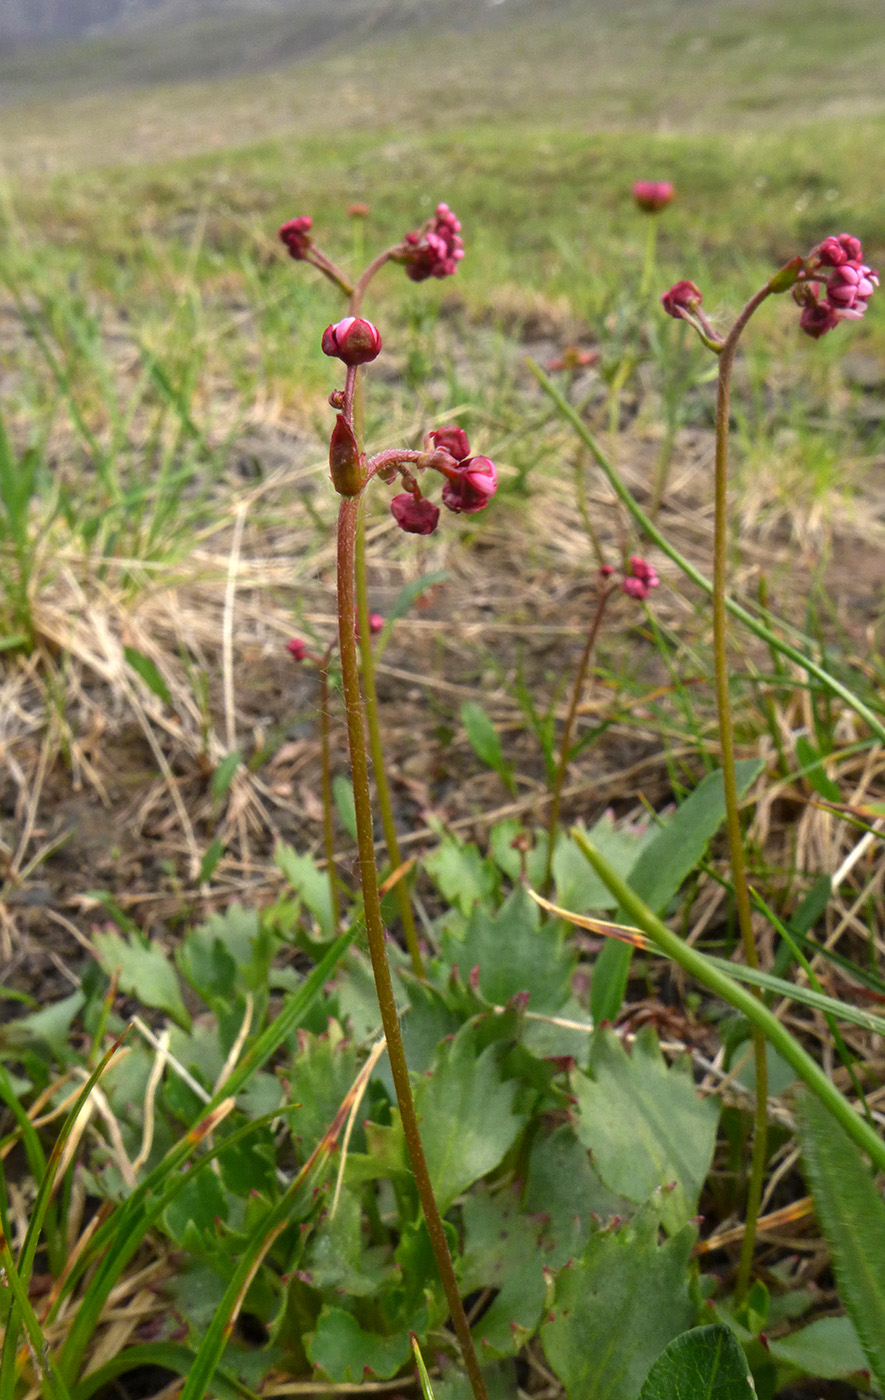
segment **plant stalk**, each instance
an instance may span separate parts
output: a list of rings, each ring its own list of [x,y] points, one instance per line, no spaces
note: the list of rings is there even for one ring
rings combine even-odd
[[[645,513],[620,478],[612,461],[603,451],[592,433],[542,368],[529,358],[528,366],[561,415],[590,450],[617,497],[624,505],[642,532],[694,583],[711,598],[713,593],[713,583],[674,547]],[[868,727],[881,742],[885,744],[885,724],[859,696],[806,653],[779,636],[733,598],[726,597],[725,604],[727,611],[776,652],[790,660],[818,681],[830,693],[839,697]]]
[[[330,897],[334,927],[337,934],[340,920],[340,904],[337,873],[335,863],[335,843],[334,836],[330,738],[329,669],[330,653],[326,650],[319,665],[322,783],[323,829]]]
[[[342,498],[339,510],[338,543],[338,600],[339,642],[348,739],[352,770],[361,880],[368,941],[379,1006],[397,1100],[413,1174],[453,1324],[476,1400],[489,1400],[465,1314],[441,1216],[437,1206],[420,1135],[386,950],[375,859],[364,718],[357,650],[355,608],[355,541],[361,502],[360,496]]]
[[[770,293],[768,286],[751,299],[729,332],[720,351],[717,398],[714,497],[713,638],[714,670],[727,834],[738,921],[747,966],[757,969],[758,961],[744,851],[737,788],[727,646],[726,582],[728,534],[727,480],[731,376],[739,337],[754,311]],[[767,1158],[767,1104],[768,1086],[766,1041],[764,1031],[753,1025],[752,1038],[755,1078],[755,1102],[753,1148],[748,1182],[744,1232],[736,1284],[737,1303],[742,1302],[748,1290]]]
[[[552,872],[555,842],[559,819],[562,791],[569,762],[573,731],[579,702],[584,686],[591,656],[611,590],[603,586],[587,637],[576,675],[572,696],[562,735],[559,762],[553,785],[548,823],[548,846],[543,887],[543,892],[548,896],[552,885]]]

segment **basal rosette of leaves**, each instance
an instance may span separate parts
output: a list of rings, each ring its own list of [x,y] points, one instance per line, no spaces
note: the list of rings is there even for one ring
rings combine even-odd
[[[136,1241],[150,1232],[168,1240],[169,1268],[160,1285],[163,1301],[145,1346],[189,1374],[190,1393],[259,1386],[269,1374],[346,1385],[409,1374],[413,1333],[433,1366],[436,1400],[454,1400],[463,1392],[443,1298],[383,1055],[355,1096],[379,1024],[367,957],[356,937],[346,949],[335,944],[325,879],[311,858],[282,847],[277,855],[291,892],[261,913],[236,907],[187,932],[173,958],[121,921],[95,935],[99,962],[86,980],[86,992],[59,1008],[22,1019],[0,1043],[3,1093],[25,1099],[57,1072],[83,1063],[75,1032],[117,1032],[124,1023],[104,1007],[109,977],[136,1004],[153,1040],[130,1036],[128,1051],[105,1073],[101,1086],[120,1134],[120,1150],[92,1150],[77,1173],[88,1191]],[[473,1337],[494,1396],[517,1395],[516,1357],[533,1338],[570,1396],[635,1400],[650,1369],[671,1342],[709,1317],[702,1298],[709,1291],[692,1256],[700,1198],[714,1157],[718,1102],[699,1096],[688,1064],[666,1061],[650,1029],[629,1050],[612,1029],[591,1034],[586,1005],[573,992],[576,953],[563,922],[545,917],[520,880],[514,821],[492,831],[488,854],[446,835],[424,864],[440,895],[436,947],[423,981],[394,953],[404,1036],[428,1163],[453,1250],[462,1295],[474,1302]],[[621,827],[605,816],[590,834],[624,873],[664,906],[683,875],[677,861],[653,891],[646,872],[661,868],[656,848],[683,849],[678,813],[656,831]],[[556,897],[576,909],[612,914],[611,899],[576,845],[560,834],[553,864]],[[334,968],[266,1055],[257,1051],[304,984],[304,963],[338,946]],[[92,1392],[83,1379],[92,1340],[84,1323],[60,1349],[61,1374],[80,1400]],[[778,1312],[773,1297],[753,1314],[719,1315],[761,1366],[757,1336]],[[681,817],[711,835],[721,819],[721,804],[709,786]],[[226,1085],[231,1107],[212,1133],[187,1145],[187,1136]],[[833,1373],[852,1374],[860,1350],[843,1318]],[[802,1373],[801,1331],[774,1365],[778,1375]],[[226,1344],[222,1328],[238,1269],[245,1279]],[[113,1244],[89,1289],[113,1289]],[[528,875],[542,870],[546,855],[541,843],[528,854]],[[72,1301],[87,1287],[85,1272],[69,1280]]]

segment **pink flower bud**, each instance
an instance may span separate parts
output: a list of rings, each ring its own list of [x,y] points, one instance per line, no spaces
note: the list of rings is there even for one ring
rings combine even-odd
[[[682,280],[673,285],[661,298],[661,303],[667,314],[677,319],[682,319],[684,309],[693,312],[701,305],[702,295],[699,289],[692,281]]]
[[[869,299],[878,283],[878,274],[862,263],[846,262],[834,268],[826,286],[826,303],[844,319],[860,319],[865,312]]]
[[[831,236],[824,240],[812,254],[823,266],[838,267],[849,261],[859,262],[863,256],[861,242],[854,236],[847,234],[841,234],[837,236]]]
[[[353,203],[348,207],[347,212],[348,216],[352,218],[367,218],[370,213],[370,206],[364,202],[358,201]]]
[[[614,567],[610,564],[604,564],[600,566],[600,574],[603,579],[608,579],[614,574]]]
[[[637,600],[642,601],[647,597],[650,590],[659,586],[659,578],[655,569],[640,556],[634,555],[629,558],[630,573],[622,580],[621,588],[625,594]]]
[[[432,502],[423,497],[417,497],[407,492],[395,496],[391,501],[391,512],[401,529],[407,532],[425,535],[435,532],[441,510]]]
[[[369,627],[371,635],[376,635],[382,631],[384,626],[384,618],[380,613],[369,613]]]
[[[648,585],[642,580],[633,576],[628,576],[623,579],[621,587],[623,592],[635,600],[642,601],[647,597],[649,590]]]
[[[447,477],[442,493],[443,504],[455,513],[476,513],[486,508],[491,497],[497,489],[498,482],[496,466],[489,458],[479,456],[468,459],[460,464],[456,476]]]
[[[465,431],[459,427],[452,426],[434,430],[429,435],[436,448],[441,448],[449,452],[456,461],[460,462],[468,458],[470,454],[469,442]]]
[[[300,662],[304,660],[307,654],[307,645],[304,640],[298,637],[292,637],[286,644],[287,649],[296,661]]]
[[[636,181],[632,188],[633,198],[640,209],[649,213],[658,213],[674,199],[674,187],[670,182],[662,181]]]
[[[355,366],[370,362],[376,358],[382,347],[381,335],[369,321],[349,316],[337,323],[327,327],[322,336],[322,350],[327,356],[340,358],[347,366]]]
[[[407,276],[413,281],[422,281],[432,276],[440,278],[456,273],[458,263],[464,256],[463,242],[460,236],[461,223],[445,203],[441,203],[437,207],[434,218],[428,221],[419,229],[406,235],[393,259],[406,265]]]
[[[308,216],[302,216],[290,220],[283,224],[279,230],[279,237],[286,246],[290,256],[297,260],[305,259],[312,244],[310,233],[312,226],[312,219]]]
[[[649,589],[659,586],[659,578],[655,569],[640,556],[632,555],[629,562],[632,575],[645,583]]]
[[[812,300],[804,304],[800,318],[800,329],[811,337],[817,339],[838,325],[840,317],[830,306]]]

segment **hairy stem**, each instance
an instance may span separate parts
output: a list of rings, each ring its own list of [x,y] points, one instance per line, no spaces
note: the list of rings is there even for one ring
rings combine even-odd
[[[339,642],[348,739],[352,771],[360,869],[367,934],[377,996],[399,1110],[414,1178],[449,1309],[476,1400],[489,1400],[473,1344],[439,1210],[437,1206],[420,1135],[385,944],[375,858],[364,719],[357,650],[355,608],[355,539],[362,497],[341,498],[338,531],[338,604]]]
[[[334,927],[337,934],[340,918],[340,904],[336,869],[333,815],[333,800],[331,770],[329,686],[329,666],[330,654],[328,649],[323,656],[319,667],[320,683],[320,704],[323,826],[330,897]]]
[[[371,642],[365,556],[365,530],[358,526],[355,539],[356,589],[364,701],[372,763],[375,778],[377,798],[388,855],[393,870],[398,870],[403,862],[398,839],[385,763],[380,727],[375,676],[375,665]],[[413,971],[420,978],[425,976],[418,935],[406,881],[401,879],[396,882],[394,894]]]
[[[747,966],[757,968],[758,962],[740,819],[735,762],[727,645],[726,579],[728,534],[727,491],[728,448],[731,378],[739,337],[754,311],[771,292],[767,285],[748,303],[730,331],[720,351],[717,400],[714,500],[713,638],[715,682],[728,842],[739,928]],[[755,1080],[754,1139],[747,1193],[745,1225],[736,1285],[737,1302],[743,1301],[749,1285],[767,1157],[767,1054],[765,1033],[754,1024],[752,1034]]]
[[[559,762],[553,785],[548,825],[548,846],[543,888],[548,895],[552,885],[552,871],[555,841],[559,819],[562,792],[569,761],[575,720],[593,649],[610,592],[606,587],[602,589],[587,637],[576,675],[575,682],[562,736]]]

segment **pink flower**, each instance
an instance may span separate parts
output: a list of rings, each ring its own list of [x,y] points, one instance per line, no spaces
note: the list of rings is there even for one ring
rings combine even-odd
[[[291,257],[297,260],[305,259],[312,244],[310,233],[312,226],[312,219],[308,216],[302,216],[290,220],[283,224],[279,230],[279,237],[286,246]]]
[[[694,312],[702,303],[702,295],[699,289],[692,281],[682,280],[673,285],[661,298],[661,303],[667,314],[677,319],[682,319],[684,311]]]
[[[860,319],[866,311],[867,304],[878,282],[878,274],[866,265],[858,262],[849,261],[836,266],[833,270],[826,285],[826,303],[839,314],[840,319]]]
[[[831,236],[824,240],[813,253],[812,257],[816,257],[823,266],[838,267],[849,261],[859,262],[863,256],[861,241],[849,234],[841,234],[836,236]]]
[[[442,493],[443,504],[454,513],[476,513],[486,508],[498,485],[497,471],[493,462],[486,457],[478,456],[467,459],[459,464],[457,472],[447,477]]]
[[[347,366],[354,366],[370,362],[376,358],[382,347],[381,335],[372,324],[366,320],[349,316],[338,322],[327,327],[322,336],[322,350],[327,356],[340,358]]]
[[[640,556],[632,555],[629,561],[630,573],[623,578],[621,586],[622,590],[626,595],[639,601],[643,601],[647,597],[650,590],[659,586],[659,578],[655,569]]]
[[[435,532],[440,513],[439,507],[425,498],[406,492],[393,497],[390,504],[391,512],[401,529],[407,532],[425,535]]]
[[[455,460],[459,462],[469,457],[470,453],[469,441],[466,432],[459,427],[452,426],[434,430],[429,435],[435,447],[447,450]]]
[[[292,637],[286,644],[287,649],[296,661],[300,662],[304,660],[307,654],[307,645],[304,640],[298,637]]]
[[[632,190],[634,200],[640,209],[649,213],[658,213],[674,199],[674,187],[669,181],[641,181],[634,182]]]
[[[633,576],[643,581],[649,589],[659,586],[659,578],[655,569],[640,556],[632,555],[629,560],[630,569]]]
[[[814,301],[809,301],[803,307],[800,319],[800,329],[816,340],[839,324],[840,317],[830,306]]]
[[[380,633],[384,626],[384,618],[380,613],[369,613],[369,628],[372,635]]]
[[[464,257],[464,246],[460,235],[461,223],[447,205],[442,203],[437,206],[434,218],[426,222],[421,229],[406,234],[395,260],[405,264],[408,278],[415,281],[421,281],[431,277],[441,278],[456,273],[458,262]]]

